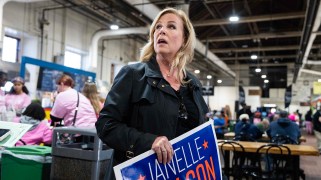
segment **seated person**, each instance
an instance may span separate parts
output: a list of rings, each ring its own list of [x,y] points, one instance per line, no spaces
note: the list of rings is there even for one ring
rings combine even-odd
[[[272,140],[278,136],[288,136],[288,137],[292,142],[292,144],[298,144],[298,139],[299,139],[301,135],[299,127],[296,123],[287,118],[288,117],[288,113],[285,111],[281,111],[280,114],[280,118],[270,123],[270,127],[268,131],[267,132],[268,135],[271,139]]]
[[[255,125],[259,123],[261,123],[262,119],[261,117],[261,113],[258,111],[257,110],[254,114],[253,120],[253,124]]]
[[[249,120],[249,115],[247,114],[241,114],[238,122],[235,126],[235,136],[234,140],[247,141],[255,141],[258,139],[262,138],[262,136],[263,132],[256,126],[250,123]]]
[[[263,134],[269,129],[269,125],[270,125],[269,119],[265,118],[259,123],[255,125],[260,129],[260,130]]]
[[[223,130],[225,126],[225,119],[223,117],[221,112],[217,111],[214,115],[213,119],[214,123],[214,126],[216,134],[217,139],[223,139],[224,137],[224,130]]]
[[[38,145],[42,143],[49,145],[51,144],[53,131],[52,128],[51,129],[47,120],[44,120],[45,116],[45,112],[44,110],[39,103],[32,103],[28,106],[27,106],[25,110],[24,110],[20,119],[20,123],[31,124],[33,125],[22,137],[16,144],[16,146],[27,145]]]

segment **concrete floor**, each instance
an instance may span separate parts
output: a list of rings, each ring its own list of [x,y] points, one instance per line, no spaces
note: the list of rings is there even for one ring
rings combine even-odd
[[[301,156],[300,159],[300,166],[304,171],[306,176],[306,180],[321,180],[321,155],[319,156]],[[302,133],[306,138],[307,140],[308,141],[301,144],[310,145],[316,147],[316,139],[314,135],[311,135],[307,134],[303,129]]]

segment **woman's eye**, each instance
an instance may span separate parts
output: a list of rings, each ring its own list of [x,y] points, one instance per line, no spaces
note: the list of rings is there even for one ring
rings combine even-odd
[[[168,25],[168,28],[171,29],[176,29],[176,26],[174,25]]]
[[[159,23],[159,25],[156,25],[155,29],[160,29],[162,27]]]

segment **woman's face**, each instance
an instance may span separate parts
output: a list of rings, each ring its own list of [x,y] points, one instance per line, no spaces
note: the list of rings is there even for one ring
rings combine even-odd
[[[154,49],[157,55],[162,55],[171,58],[173,58],[182,46],[184,42],[183,23],[181,19],[181,18],[174,14],[170,13],[162,16],[158,21],[155,26],[154,39]]]
[[[62,82],[57,84],[57,89],[58,93],[63,92],[65,89],[65,87],[63,83]]]
[[[16,93],[20,94],[22,91],[23,84],[20,82],[15,82],[14,85],[14,89]]]

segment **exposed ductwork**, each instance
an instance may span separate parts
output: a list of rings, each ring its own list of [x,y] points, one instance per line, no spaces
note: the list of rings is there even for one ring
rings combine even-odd
[[[299,54],[298,55],[295,66],[295,70],[293,79],[293,83],[295,83],[297,79],[300,75],[300,71],[302,71],[305,65],[310,52],[311,48],[316,37],[316,36],[317,35],[312,32],[317,32],[320,26],[321,20],[321,5],[319,0],[310,0],[307,9],[308,7],[306,19],[304,27],[303,35],[301,39]]]
[[[203,55],[210,61],[219,67],[222,71],[223,72],[229,76],[235,78],[236,74],[222,61],[214,54],[206,49],[206,47],[202,42],[197,39],[196,46],[195,50],[199,52]],[[159,12],[160,12],[160,9],[156,6],[147,0],[144,0],[144,3],[142,4],[141,5],[142,1],[140,0],[126,0],[128,3],[132,5],[142,13],[144,14],[151,19],[154,19]],[[186,5],[185,8],[186,10]]]
[[[321,65],[321,60],[316,61],[314,60],[307,60],[305,64],[312,65]],[[303,70],[305,69],[300,69]]]
[[[1,0],[0,3],[0,46],[1,48],[3,44],[2,41],[2,37],[3,37],[2,32],[3,26],[2,28],[3,24],[3,8],[6,3],[11,1],[25,3],[30,3],[37,2],[46,1],[50,1],[48,0]]]
[[[101,30],[96,32],[93,37],[91,43],[89,54],[90,59],[92,64],[90,65],[93,67],[97,67],[98,57],[98,44],[100,39],[112,36],[126,35],[135,34],[148,34],[148,27],[134,27],[132,28],[126,28],[118,29],[117,31],[113,30]]]
[[[301,69],[300,71],[304,73],[307,73],[315,75],[321,75],[321,72],[317,71],[310,70],[306,69]]]

